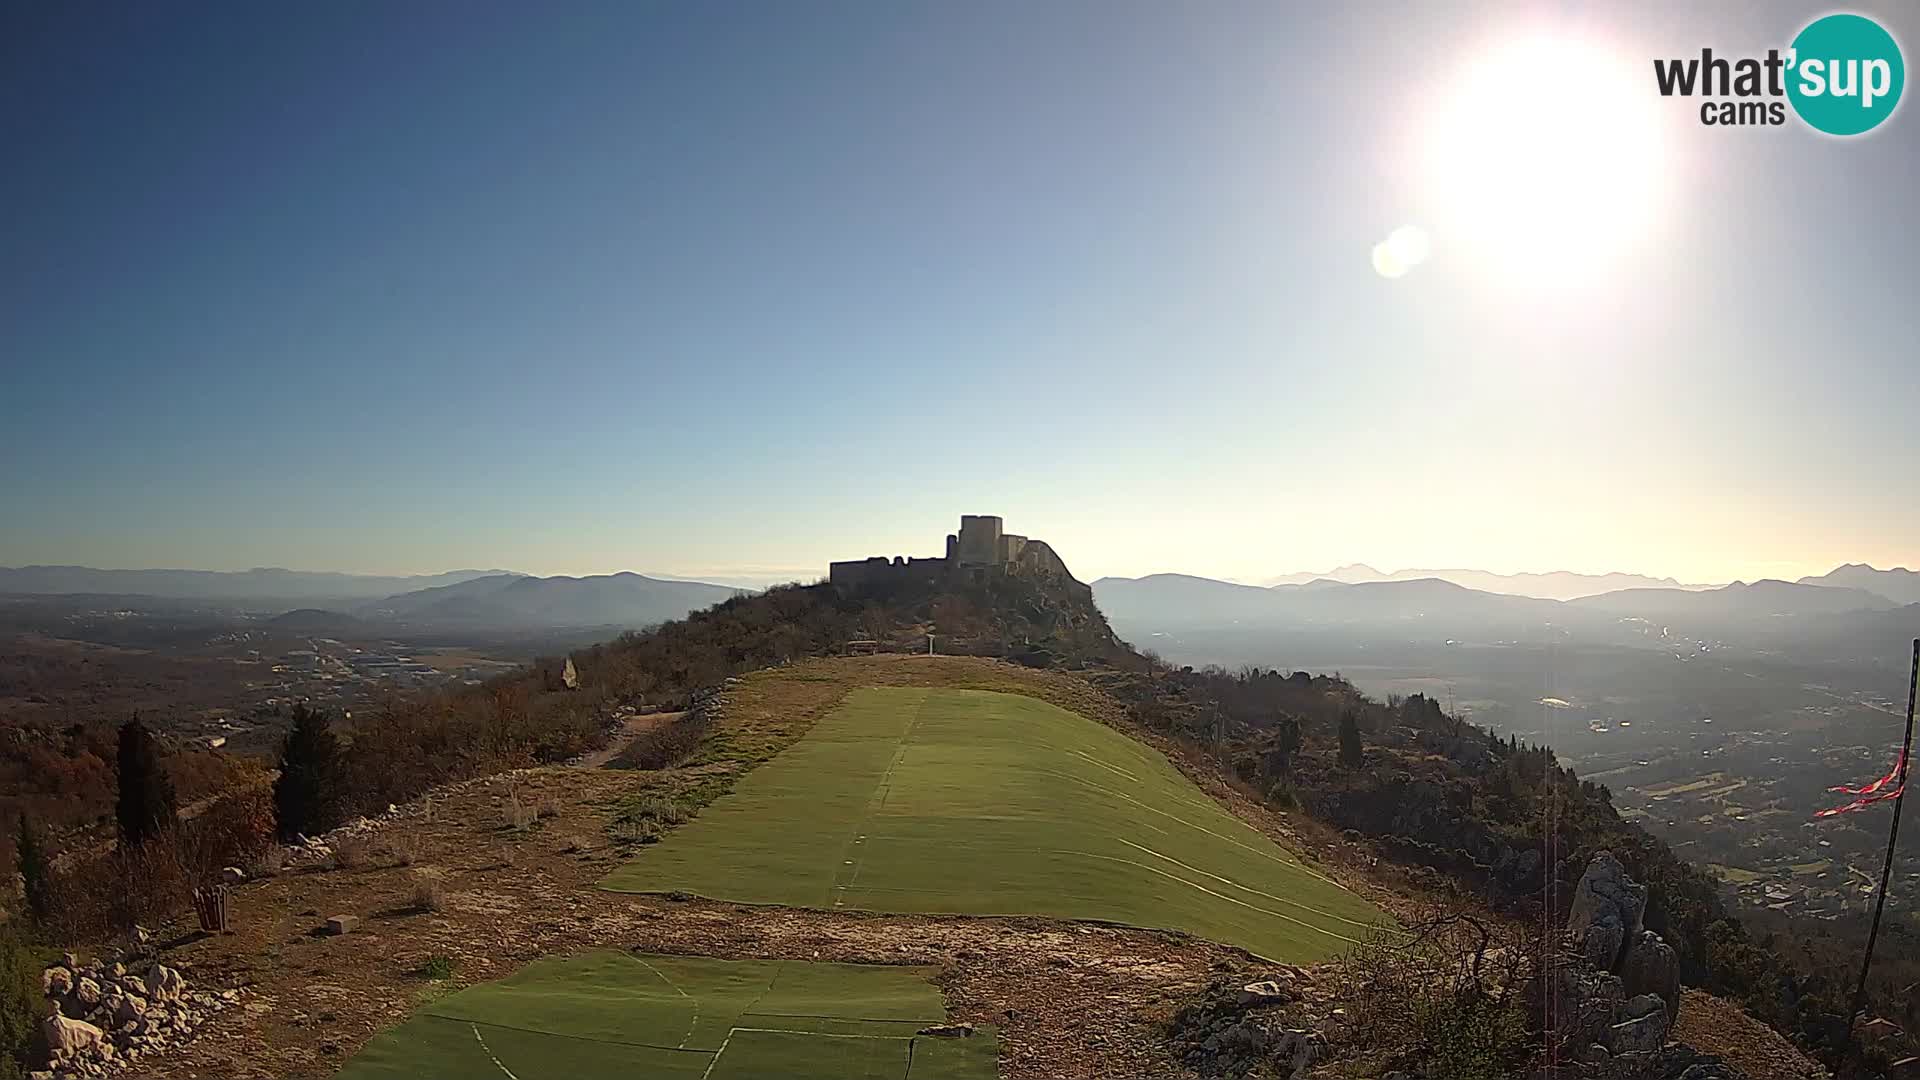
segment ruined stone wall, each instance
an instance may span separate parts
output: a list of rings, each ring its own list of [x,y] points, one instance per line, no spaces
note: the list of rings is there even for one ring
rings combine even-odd
[[[864,560],[834,562],[830,564],[829,582],[842,590],[853,591],[900,586],[911,583],[929,583],[945,580],[950,565],[945,559],[874,556]]]

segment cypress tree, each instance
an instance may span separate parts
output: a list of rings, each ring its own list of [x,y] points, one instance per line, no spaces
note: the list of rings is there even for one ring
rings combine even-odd
[[[47,1009],[41,993],[41,972],[44,966],[32,945],[10,927],[0,927],[0,1080],[27,1077],[40,1037],[40,1017]]]
[[[25,899],[29,913],[35,922],[44,924],[51,914],[53,906],[51,867],[43,841],[29,818],[24,813],[20,819],[16,847],[18,869],[22,878]]]
[[[137,846],[178,825],[177,802],[173,786],[164,769],[158,741],[137,716],[120,728],[118,752],[118,783],[117,817],[123,846]]]
[[[327,714],[301,703],[293,710],[291,727],[283,743],[279,776],[275,783],[274,793],[278,832],[285,839],[299,834],[316,835],[338,826],[344,813],[344,774],[341,748]]]
[[[1363,763],[1363,746],[1356,714],[1351,710],[1343,710],[1339,726],[1339,761],[1345,768],[1358,768]]]

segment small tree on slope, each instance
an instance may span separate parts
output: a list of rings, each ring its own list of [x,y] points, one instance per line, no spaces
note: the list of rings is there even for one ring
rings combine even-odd
[[[294,708],[292,725],[283,744],[279,776],[273,788],[278,831],[284,839],[298,834],[317,835],[338,825],[344,813],[344,776],[342,751],[327,714],[301,703]]]
[[[1343,710],[1339,726],[1339,758],[1341,765],[1347,768],[1358,768],[1363,762],[1363,746],[1357,720],[1357,714],[1352,710]]]
[[[177,802],[173,786],[165,771],[158,741],[136,716],[120,729],[118,752],[118,791],[117,815],[123,846],[136,847],[178,825]]]
[[[45,924],[52,912],[53,904],[53,892],[52,872],[43,840],[29,818],[24,813],[20,819],[16,848],[18,869],[22,879],[24,896],[28,912],[36,923]]]

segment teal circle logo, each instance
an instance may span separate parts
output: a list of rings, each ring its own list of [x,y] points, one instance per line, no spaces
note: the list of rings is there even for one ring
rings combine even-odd
[[[1805,27],[1792,42],[1787,93],[1793,108],[1806,123],[1817,130],[1835,136],[1854,136],[1872,130],[1895,112],[1904,86],[1904,64],[1900,48],[1890,33],[1873,20],[1857,14],[1843,13],[1824,16]]]

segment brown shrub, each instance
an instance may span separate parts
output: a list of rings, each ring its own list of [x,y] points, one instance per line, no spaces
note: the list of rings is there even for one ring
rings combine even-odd
[[[349,870],[367,866],[372,861],[373,843],[364,836],[346,836],[338,839],[330,845],[332,853],[332,865],[334,869]]]
[[[609,763],[612,767],[643,770],[663,769],[685,760],[697,750],[713,726],[711,715],[705,710],[694,710],[674,721],[640,734]]]
[[[439,868],[424,867],[414,870],[411,880],[410,909],[419,912],[436,912],[442,909],[445,901],[444,874]]]
[[[419,842],[411,837],[399,837],[390,841],[387,846],[388,855],[396,866],[405,867],[413,865],[419,858]]]

